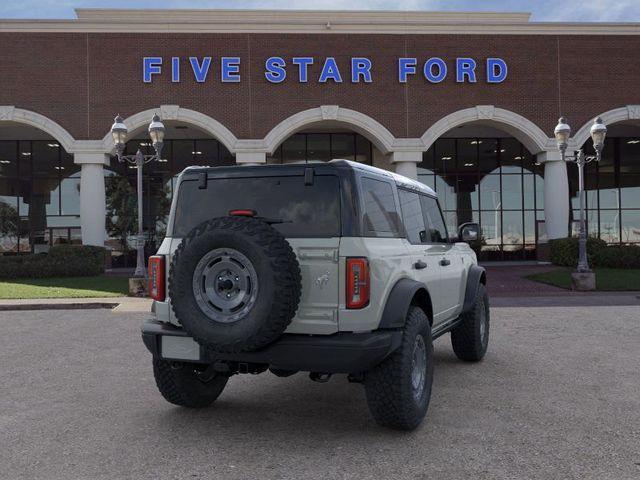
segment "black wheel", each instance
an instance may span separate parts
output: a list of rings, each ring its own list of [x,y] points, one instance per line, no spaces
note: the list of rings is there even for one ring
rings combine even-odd
[[[255,350],[265,346],[279,337],[289,324],[297,309],[301,291],[301,279],[299,266],[294,252],[284,237],[267,223],[248,217],[221,217],[203,223],[190,232],[175,252],[168,281],[172,307],[183,328],[200,343],[217,352],[234,352]]]
[[[489,336],[490,324],[489,301],[485,286],[480,283],[478,290],[475,304],[472,310],[462,315],[462,322],[451,331],[451,340],[453,349],[457,357],[462,360],[467,361],[474,362],[482,360],[487,351]]]
[[[191,408],[202,408],[210,406],[219,396],[225,387],[228,380],[228,376],[217,375],[211,376],[197,370],[198,366],[186,363],[180,364],[171,362],[158,358],[153,358],[153,365],[154,375],[158,389],[164,398],[169,402],[176,405]]]
[[[421,308],[410,307],[404,329],[402,343],[400,347],[379,365],[366,374],[364,383],[368,406],[375,420],[380,425],[400,430],[413,430],[421,423],[428,409],[433,379],[433,350],[430,325],[427,317]]]

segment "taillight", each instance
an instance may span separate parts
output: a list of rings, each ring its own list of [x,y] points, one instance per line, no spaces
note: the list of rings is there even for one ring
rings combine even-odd
[[[346,307],[349,309],[360,309],[365,307],[369,304],[370,294],[370,283],[369,264],[367,258],[356,257],[346,259]]]
[[[229,216],[238,216],[255,217],[257,213],[256,212],[255,210],[245,209],[236,209],[228,211]]]
[[[165,256],[150,256],[148,264],[149,286],[149,295],[153,300],[160,301],[164,301],[165,297]]]

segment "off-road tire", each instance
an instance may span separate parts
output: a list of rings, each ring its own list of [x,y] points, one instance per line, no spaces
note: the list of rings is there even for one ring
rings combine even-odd
[[[189,408],[204,408],[210,406],[219,396],[225,387],[228,380],[228,376],[217,375],[206,381],[200,378],[194,367],[187,364],[176,365],[171,362],[158,358],[153,358],[153,365],[154,376],[158,389],[164,398],[169,402],[176,405]]]
[[[479,284],[474,306],[469,312],[465,313],[461,316],[462,322],[451,331],[451,341],[454,352],[457,357],[463,361],[474,362],[480,361],[485,356],[488,345],[490,326],[489,301],[485,286],[483,284]],[[483,330],[482,326],[482,322],[486,323]]]
[[[266,223],[257,219],[237,216],[216,218],[199,225],[186,236],[174,254],[169,277],[169,289],[172,307],[184,330],[199,343],[215,352],[237,352],[257,350],[276,340],[285,330],[294,316],[298,306],[301,293],[301,274],[296,256],[286,239],[276,230]],[[238,320],[228,323],[218,322],[206,315],[196,301],[193,286],[194,273],[199,261],[210,251],[227,248],[241,252],[251,263],[258,278],[257,297],[249,312]]]
[[[427,411],[430,399],[433,376],[433,349],[430,324],[426,315],[422,309],[412,306],[409,310],[404,328],[401,346],[381,363],[365,374],[364,386],[369,409],[377,423],[383,426],[399,430],[413,430],[421,423]],[[426,368],[423,391],[418,399],[414,394],[412,383],[412,372],[414,348],[418,335],[422,336],[426,350]]]

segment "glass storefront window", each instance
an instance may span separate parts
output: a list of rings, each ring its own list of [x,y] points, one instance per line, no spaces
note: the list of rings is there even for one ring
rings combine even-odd
[[[456,139],[443,138],[436,141],[434,146],[435,150],[434,155],[434,170],[436,174],[441,175],[449,171],[456,172]]]
[[[455,159],[442,159],[446,167],[445,172],[456,172],[461,174],[468,173],[475,173],[478,169],[478,139],[468,139],[458,139],[456,142],[456,152]],[[482,144],[483,149],[487,147]]]
[[[478,166],[479,172],[483,175],[487,175],[493,173],[497,173],[499,166],[499,155],[497,155],[498,147],[499,143],[498,139],[489,139],[486,138],[482,139],[476,139],[479,155]]]
[[[439,199],[440,204],[443,210],[455,210],[457,207],[456,196],[453,185],[448,184],[450,183],[444,179],[446,178],[450,181],[455,181],[455,176],[451,177],[443,177],[438,175],[436,178],[436,187],[435,189]]]
[[[620,242],[620,214],[619,210],[603,210],[601,209],[599,213],[599,224],[600,238],[608,243],[616,243]]]
[[[506,175],[502,174],[502,197],[503,209],[518,210],[522,210],[522,198],[523,194],[522,189],[522,176],[510,174]]]
[[[524,174],[523,177],[523,202],[524,209],[529,210],[535,210],[536,206],[536,197],[535,193],[536,186],[535,184],[536,176],[531,174]]]
[[[622,243],[640,243],[640,210],[623,210],[621,214]]]
[[[302,162],[306,161],[306,136],[301,134],[296,134],[284,141],[282,145],[282,163],[285,164],[287,163]]]
[[[503,241],[504,247],[515,251],[516,247],[521,248],[524,242],[523,223],[523,215],[521,211],[502,211],[503,233]]]
[[[478,179],[476,175],[460,175],[457,177],[456,188],[456,202],[458,210],[479,210],[479,204]]]
[[[504,174],[520,174],[522,170],[523,156],[523,148],[519,141],[509,138],[501,138],[499,144],[499,154],[501,166],[501,172]]]
[[[535,156],[531,155],[518,140],[510,138],[440,138],[423,156],[423,160],[418,167],[418,180],[430,186],[435,179],[435,188],[444,212],[449,229],[455,231],[460,224],[472,220],[480,223],[483,237],[480,255],[480,260],[522,259],[535,258],[535,251],[538,240],[536,228],[538,220],[544,220],[544,188],[543,169],[535,164]]]
[[[330,134],[307,134],[307,154],[306,156],[308,161],[327,161],[331,160],[331,151]]]
[[[288,138],[276,149],[272,155],[267,155],[267,164],[275,164],[314,161],[326,161],[334,159],[345,159],[373,165],[373,147],[370,141],[361,135],[354,133],[316,133],[310,132],[296,134]]]
[[[17,142],[13,141],[0,141],[0,178],[17,177],[18,175],[18,157]]]
[[[331,149],[333,158],[337,158],[349,160],[355,160],[355,136],[351,134],[331,134]]]
[[[480,202],[482,210],[495,210],[501,208],[501,194],[500,175],[486,175],[480,181]]]
[[[371,142],[364,137],[360,135],[355,135],[356,141],[356,156],[355,160],[361,163],[372,165],[373,160],[372,155],[372,146]]]
[[[536,226],[535,211],[524,211],[524,243],[527,245],[534,245],[537,243],[536,234]]]
[[[640,142],[635,138],[609,136],[606,140],[601,162],[588,164],[585,170],[585,185],[589,224],[588,230],[590,235],[596,236],[610,243],[631,243],[635,241],[632,233],[635,216],[626,214],[628,209],[638,209],[640,205]],[[577,233],[577,225],[579,217],[579,202],[577,180],[577,167],[569,163],[568,167],[573,223],[572,230]],[[583,147],[587,153],[593,150],[590,139]]]

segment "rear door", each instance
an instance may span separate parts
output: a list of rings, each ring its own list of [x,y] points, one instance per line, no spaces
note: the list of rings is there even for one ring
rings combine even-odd
[[[421,195],[415,192],[399,188],[398,191],[401,205],[403,221],[407,235],[408,247],[412,257],[412,274],[414,279],[426,285],[431,297],[434,316],[433,320],[435,324],[442,320],[442,314],[446,309],[443,299],[443,294],[441,282],[441,267],[439,263],[442,255],[441,246],[430,244],[424,215],[422,210]]]
[[[440,282],[441,296],[440,303],[442,307],[440,319],[444,321],[456,315],[460,302],[461,279],[463,278],[463,271],[462,257],[455,255],[454,243],[450,242],[442,213],[436,199],[426,195],[421,195],[421,202],[428,234],[428,240],[430,244],[431,255],[436,259],[440,269]]]

